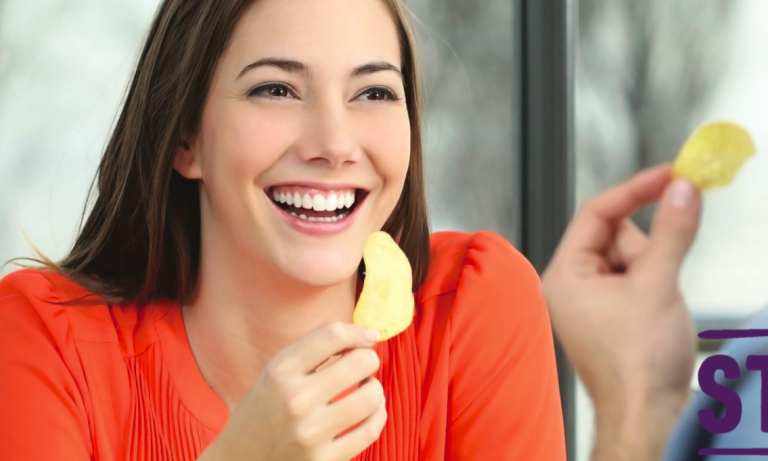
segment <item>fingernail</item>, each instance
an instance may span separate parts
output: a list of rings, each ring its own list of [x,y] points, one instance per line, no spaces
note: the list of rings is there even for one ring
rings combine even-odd
[[[367,340],[371,342],[378,342],[379,338],[380,338],[380,334],[377,330],[366,330],[365,335]]]
[[[693,205],[696,193],[695,186],[688,180],[681,178],[677,178],[671,183],[668,193],[669,200],[672,205],[677,208],[684,209],[689,208]]]

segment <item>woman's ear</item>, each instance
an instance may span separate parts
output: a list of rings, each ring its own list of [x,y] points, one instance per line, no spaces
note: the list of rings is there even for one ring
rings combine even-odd
[[[177,148],[174,159],[174,169],[182,176],[188,179],[202,179],[202,172],[195,151],[186,140],[182,139]]]

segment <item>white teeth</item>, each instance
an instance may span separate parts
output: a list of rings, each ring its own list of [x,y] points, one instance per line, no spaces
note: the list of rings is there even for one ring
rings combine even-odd
[[[348,213],[344,213],[336,216],[330,217],[317,217],[311,216],[307,217],[306,215],[302,214],[298,215],[294,212],[291,212],[290,214],[303,220],[314,222],[336,222],[342,220],[348,216]]]
[[[302,195],[298,192],[291,193],[289,192],[281,192],[273,191],[273,198],[275,202],[285,204],[299,208],[303,208],[318,211],[334,211],[352,207],[355,202],[355,192],[340,192],[330,193],[326,196],[319,194],[314,194],[314,196],[307,194]]]
[[[326,205],[325,207],[326,211],[335,211],[337,208],[337,198],[335,194],[334,193],[330,193],[327,198],[326,201]]]
[[[325,211],[326,209],[326,201],[325,197],[319,194],[315,194],[313,198],[312,199],[312,206],[315,211]]]
[[[312,209],[312,198],[307,194],[305,194],[302,199],[301,204],[302,207],[308,209]]]

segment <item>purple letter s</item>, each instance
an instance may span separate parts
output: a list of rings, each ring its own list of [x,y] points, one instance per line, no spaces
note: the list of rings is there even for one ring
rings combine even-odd
[[[719,384],[715,381],[715,374],[717,370],[723,370],[726,379],[737,379],[740,375],[739,365],[736,360],[726,355],[714,355],[707,358],[702,364],[699,370],[698,379],[702,392],[711,397],[722,402],[725,408],[725,413],[721,419],[716,417],[714,410],[706,409],[698,411],[699,420],[703,428],[711,433],[721,434],[733,431],[738,425],[741,419],[742,407],[738,394],[733,390]]]

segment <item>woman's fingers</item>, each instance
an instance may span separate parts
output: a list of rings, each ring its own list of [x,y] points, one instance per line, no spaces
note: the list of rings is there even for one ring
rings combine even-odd
[[[346,390],[372,376],[379,369],[380,360],[376,352],[371,349],[354,349],[325,368],[313,374],[307,378],[305,386],[313,401],[319,402],[323,404],[328,402],[340,394],[340,390]]]
[[[379,438],[387,420],[387,412],[384,404],[380,403],[373,413],[359,425],[345,434],[333,441],[328,449],[337,457],[331,459],[351,459],[363,451]]]
[[[289,346],[278,354],[276,362],[280,364],[281,371],[289,375],[298,375],[311,373],[330,358],[349,349],[360,348],[371,348],[375,343],[377,338],[368,336],[368,330],[357,325],[338,322],[330,322],[318,328],[301,340]]]
[[[613,237],[617,224],[633,214],[642,207],[658,199],[669,181],[671,173],[671,167],[667,164],[642,171],[623,183],[587,201],[576,215],[565,235],[561,244],[560,248],[565,254],[592,253],[602,253],[607,250]]]
[[[322,428],[323,432],[320,436],[324,439],[332,439],[344,431],[368,418],[382,405],[384,397],[383,387],[377,379],[369,378],[358,389],[333,404],[327,405],[320,409],[316,414],[318,427]]]
[[[382,385],[370,376],[376,372],[380,364],[377,354],[371,349],[378,336],[368,337],[364,328],[351,324],[332,322],[319,328],[282,350],[269,361],[250,391],[232,414],[219,439],[228,453],[246,456],[269,451],[269,459],[322,460],[349,460],[377,439],[387,415],[381,407]],[[356,383],[367,379],[366,384],[333,404],[327,403]],[[338,433],[363,421],[350,436],[337,437]],[[348,351],[339,359],[318,370],[318,366],[343,351]]]

